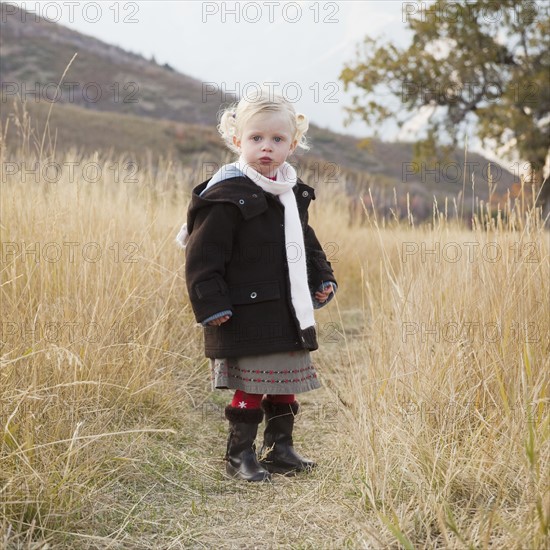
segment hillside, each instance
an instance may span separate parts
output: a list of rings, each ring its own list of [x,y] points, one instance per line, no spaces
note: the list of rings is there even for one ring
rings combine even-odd
[[[44,19],[36,20],[21,9],[11,15],[3,15],[3,26],[0,38],[0,81],[3,93],[1,118],[4,125],[12,109],[12,101],[20,92],[27,101],[27,107],[37,124],[42,129],[52,98],[56,100],[49,126],[57,131],[57,150],[76,147],[83,151],[110,150],[137,154],[170,155],[182,162],[188,162],[199,154],[219,163],[227,154],[216,133],[215,126],[222,98],[210,95],[205,102],[202,96],[203,83],[165,66]],[[416,174],[411,163],[413,154],[411,143],[389,143],[373,140],[368,149],[358,147],[359,139],[329,131],[312,124],[308,134],[313,151],[299,156],[298,164],[336,176],[336,183],[351,195],[364,194],[368,187],[388,189],[381,194],[390,196],[395,186],[400,197],[409,191],[420,214],[430,209],[434,194],[442,201],[445,196],[457,197],[463,186],[463,153],[459,150],[435,172],[421,171]],[[470,154],[468,160],[475,169],[476,195],[483,199],[487,198],[487,184],[483,169],[489,162],[477,155]],[[514,182],[513,174],[499,169],[495,196],[502,196]],[[55,87],[74,52],[78,53],[56,98]],[[466,199],[471,202],[471,175],[466,173]],[[8,145],[13,142],[13,133],[8,133]]]
[[[47,90],[43,85],[52,83],[56,84],[74,53],[78,52],[77,60],[72,65],[65,84],[61,89],[60,103],[68,102],[95,111],[108,111],[175,120],[191,123],[210,124],[217,112],[219,104],[201,101],[202,83],[196,80],[147,60],[140,56],[44,19],[37,20],[21,9],[13,15],[2,15],[3,26],[0,41],[1,58],[0,69],[2,82],[26,84],[28,90],[40,89],[35,84],[42,83],[40,99],[46,102],[48,95],[53,98],[53,90]],[[5,13],[5,3],[1,9]],[[78,83],[71,87],[70,83]]]

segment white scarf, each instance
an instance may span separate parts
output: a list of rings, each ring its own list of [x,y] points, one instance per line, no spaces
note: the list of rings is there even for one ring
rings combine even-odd
[[[305,250],[303,232],[295,196],[292,189],[296,184],[297,179],[295,170],[290,164],[286,162],[279,166],[276,177],[277,181],[273,181],[259,173],[246,163],[241,155],[238,161],[231,164],[248,177],[257,185],[265,191],[277,196],[284,207],[285,241],[290,282],[291,300],[299,323],[302,330],[315,325],[313,305],[308,283]],[[184,248],[188,237],[185,223],[175,240]],[[213,181],[218,181],[214,176]]]

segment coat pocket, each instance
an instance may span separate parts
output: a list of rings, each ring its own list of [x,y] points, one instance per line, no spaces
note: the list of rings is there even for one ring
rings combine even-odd
[[[280,297],[279,281],[264,281],[266,282],[252,283],[246,283],[246,284],[230,286],[229,291],[232,303],[236,305],[243,304],[250,304],[267,301],[279,299]]]

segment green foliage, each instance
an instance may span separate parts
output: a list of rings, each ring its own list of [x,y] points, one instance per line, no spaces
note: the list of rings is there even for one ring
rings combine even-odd
[[[367,37],[357,51],[357,59],[343,69],[340,76],[346,90],[353,84],[365,93],[354,97],[348,111],[350,120],[358,117],[371,126],[376,126],[395,116],[400,127],[405,121],[404,112],[408,117],[421,110],[429,112],[427,139],[422,139],[417,151],[430,157],[443,136],[450,136],[455,147],[467,122],[477,120],[477,134],[483,141],[494,139],[500,145],[512,143],[519,156],[530,163],[539,183],[549,146],[550,115],[550,88],[548,84],[550,67],[549,43],[550,29],[549,10],[541,3],[510,0],[495,2],[484,0],[463,4],[446,0],[439,0],[426,6],[422,3],[403,4],[403,12],[413,36],[411,44],[405,49]],[[401,108],[398,114],[382,98],[388,98],[388,89],[391,96],[400,100]],[[549,185],[541,193],[541,201],[550,202]]]

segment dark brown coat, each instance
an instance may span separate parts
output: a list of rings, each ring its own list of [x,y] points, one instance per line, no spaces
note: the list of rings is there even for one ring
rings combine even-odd
[[[200,322],[219,312],[230,309],[234,315],[220,326],[205,326],[205,356],[212,358],[235,357],[306,349],[313,350],[319,348],[314,327],[301,331],[291,300],[284,229],[284,208],[277,197],[263,190],[247,177],[241,176],[221,181],[210,188],[203,196],[199,196],[210,180],[204,182],[194,188],[187,215],[188,238],[185,271],[187,288],[196,320]],[[314,189],[299,180],[293,188],[303,228],[309,287],[312,297],[324,281],[336,282],[331,266],[313,230],[308,224],[308,208],[311,200],[315,199]],[[294,257],[297,252],[295,248],[290,256]]]

